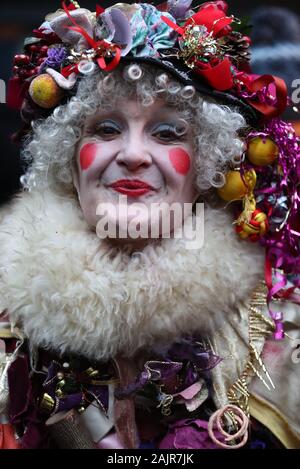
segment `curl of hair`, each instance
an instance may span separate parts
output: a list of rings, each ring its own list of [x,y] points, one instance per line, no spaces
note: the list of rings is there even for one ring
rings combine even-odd
[[[194,165],[196,172],[195,184],[200,192],[206,191],[212,187],[218,187],[222,178],[219,174],[224,174],[234,162],[236,164],[242,156],[244,145],[238,135],[240,130],[244,128],[246,124],[242,115],[233,109],[203,97],[158,70],[143,64],[138,66],[142,71],[142,80],[125,80],[121,67],[108,75],[99,70],[82,78],[79,84],[76,96],[72,97],[67,104],[57,107],[47,119],[34,123],[32,135],[25,145],[22,154],[23,158],[28,165],[28,169],[21,182],[26,190],[42,190],[46,188],[58,192],[69,193],[73,192],[71,164],[76,152],[76,147],[82,136],[82,130],[87,116],[92,115],[99,109],[108,110],[123,99],[137,98],[143,106],[150,106],[157,98],[164,99],[170,106],[175,106],[180,111],[182,119],[186,120],[191,130],[194,142]]]

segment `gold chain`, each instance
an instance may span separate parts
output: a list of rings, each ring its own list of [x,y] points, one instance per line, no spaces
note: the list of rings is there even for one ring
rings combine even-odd
[[[239,406],[249,417],[249,395],[248,384],[251,378],[255,375],[259,378],[268,389],[275,388],[271,378],[260,356],[256,342],[268,337],[274,330],[274,326],[273,322],[262,314],[260,307],[266,306],[266,286],[262,281],[252,294],[249,309],[249,349],[247,362],[244,370],[242,374],[230,388],[227,393],[227,396],[230,403]]]

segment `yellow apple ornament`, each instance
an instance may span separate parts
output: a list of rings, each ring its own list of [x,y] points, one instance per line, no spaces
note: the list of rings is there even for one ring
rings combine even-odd
[[[218,195],[224,200],[228,202],[236,200],[240,200],[244,198],[246,194],[254,188],[256,181],[256,174],[254,170],[250,170],[245,172],[243,176],[241,175],[240,171],[235,171],[233,170],[228,172],[225,176],[226,180],[225,185],[218,189]]]
[[[259,166],[265,166],[273,164],[276,159],[278,158],[279,150],[277,146],[273,140],[269,137],[262,137],[258,136],[251,139],[248,144],[247,157],[252,164]]]
[[[32,80],[29,89],[29,93],[32,99],[35,103],[41,107],[46,109],[50,109],[58,105],[63,96],[63,92],[61,88],[57,84],[53,78],[48,74],[41,74]]]

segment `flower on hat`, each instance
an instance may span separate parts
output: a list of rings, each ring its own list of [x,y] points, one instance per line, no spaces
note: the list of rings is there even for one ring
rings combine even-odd
[[[227,17],[227,4],[221,0],[216,2],[208,2],[202,5],[195,14],[188,18],[182,26],[172,23],[166,16],[162,19],[179,34],[179,43],[180,51],[179,55],[184,61],[188,67],[192,68],[194,72],[200,75],[215,89],[221,91],[228,90],[233,88],[235,75],[234,70],[234,65],[238,65],[242,62],[246,62],[250,59],[247,50],[249,46],[248,40],[241,33],[234,31],[231,25],[234,21],[234,17]]]

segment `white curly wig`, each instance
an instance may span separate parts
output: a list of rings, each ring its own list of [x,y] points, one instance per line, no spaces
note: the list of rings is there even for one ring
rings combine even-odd
[[[47,189],[57,192],[69,193],[73,191],[72,174],[71,168],[76,146],[81,137],[86,116],[94,114],[98,109],[108,108],[122,98],[137,97],[144,107],[151,105],[156,98],[164,98],[168,104],[176,106],[191,129],[194,137],[196,179],[195,184],[200,193],[208,190],[212,187],[221,187],[225,181],[224,174],[229,168],[240,163],[243,153],[244,145],[238,134],[247,126],[244,117],[236,110],[224,105],[217,104],[210,99],[204,98],[197,93],[193,87],[182,85],[162,71],[148,65],[131,64],[108,73],[98,70],[81,78],[76,94],[67,103],[56,108],[52,114],[46,119],[34,122],[32,135],[25,145],[22,154],[23,159],[29,164],[28,169],[21,181],[24,188],[31,191]]]

